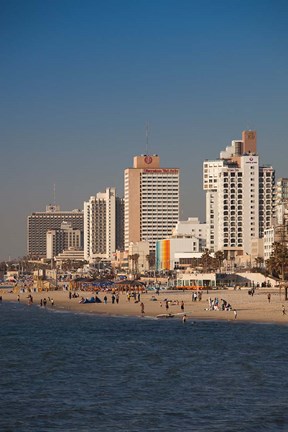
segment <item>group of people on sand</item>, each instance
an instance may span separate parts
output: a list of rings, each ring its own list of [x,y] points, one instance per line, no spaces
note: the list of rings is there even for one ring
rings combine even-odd
[[[73,292],[73,294],[70,290],[69,293],[69,299],[75,298],[79,298],[79,293],[77,292]]]
[[[203,300],[202,299],[202,293],[201,291],[197,292],[195,290],[192,294],[192,302],[199,301]]]
[[[114,292],[111,296],[111,303],[114,304],[115,304],[115,301],[117,305],[119,302],[119,295],[118,293],[114,294]],[[108,298],[106,294],[104,297],[104,303],[107,304],[108,302]]]
[[[217,296],[213,300],[210,296],[207,301],[208,301],[208,308],[205,310],[214,311],[212,310],[223,311],[231,311],[232,309],[232,307],[230,303],[229,303],[224,299],[220,299],[220,302]]]
[[[136,291],[131,291],[133,292],[127,291],[126,294],[127,301],[130,303],[131,299],[134,300],[134,303],[137,303],[141,301],[141,294],[140,292],[136,293]]]

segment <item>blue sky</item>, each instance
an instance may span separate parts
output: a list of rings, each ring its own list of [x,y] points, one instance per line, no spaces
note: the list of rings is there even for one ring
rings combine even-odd
[[[288,32],[288,3],[283,0],[202,0],[128,0],[109,1],[71,0],[0,0],[0,141],[1,145],[0,196],[0,260],[21,256],[26,253],[26,219],[31,212],[44,210],[46,205],[53,201],[53,185],[56,184],[56,200],[63,210],[82,208],[85,200],[110,186],[116,186],[119,195],[123,195],[123,170],[132,165],[132,156],[146,152],[145,124],[150,121],[149,152],[160,154],[162,167],[179,167],[181,171],[181,219],[198,215],[204,222],[205,198],[202,189],[202,164],[205,159],[214,159],[234,139],[241,138],[241,130],[257,129],[259,153],[263,164],[272,164],[278,177],[288,176],[287,160]]]

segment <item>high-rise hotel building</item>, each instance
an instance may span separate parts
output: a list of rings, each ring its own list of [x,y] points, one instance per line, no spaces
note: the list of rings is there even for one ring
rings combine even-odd
[[[107,188],[105,192],[101,192],[94,196],[90,197],[89,201],[84,202],[84,256],[85,260],[92,261],[98,258],[110,259],[117,249],[122,251],[124,240],[123,225],[124,203],[123,198],[116,197],[116,188]]]
[[[260,166],[256,145],[256,131],[243,131],[241,140],[234,140],[226,149],[220,153],[220,159],[214,160],[206,160],[203,165],[203,186],[206,196],[207,248],[215,252],[219,250],[230,252],[231,256],[251,253],[251,240],[263,237],[264,230],[271,227],[274,208],[274,195],[275,173],[271,166]]]
[[[155,251],[156,241],[171,236],[172,231],[179,219],[179,168],[160,168],[160,159],[158,155],[142,155],[140,156],[135,156],[133,162],[133,168],[126,168],[124,174],[124,192],[125,212],[124,216],[125,250],[129,250],[129,244],[132,242],[149,241],[150,251]]]

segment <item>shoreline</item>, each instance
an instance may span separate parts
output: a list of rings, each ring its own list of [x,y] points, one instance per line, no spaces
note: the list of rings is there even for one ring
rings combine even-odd
[[[96,296],[101,299],[102,303],[78,303],[82,296],[89,299],[96,294],[89,292],[79,292],[79,297],[69,299],[69,291],[60,291],[36,292],[31,293],[34,305],[40,306],[40,300],[47,299],[47,309],[64,312],[95,314],[100,316],[157,318],[157,315],[170,313],[174,316],[174,320],[181,319],[184,313],[187,317],[187,321],[214,321],[239,322],[271,324],[288,324],[288,303],[286,315],[282,311],[282,304],[286,308],[283,292],[281,298],[278,289],[259,288],[253,296],[249,295],[247,290],[214,290],[207,293],[203,291],[202,300],[192,301],[192,291],[160,291],[159,295],[153,292],[141,293],[139,302],[131,298],[129,302],[126,293],[119,293],[119,303],[112,304],[112,293],[100,292]],[[231,304],[232,310],[228,311],[216,310],[208,310],[209,299],[219,298],[219,302],[224,299]],[[18,303],[17,294],[0,290],[3,301]],[[29,293],[20,293],[20,303],[28,305]],[[233,309],[237,309],[237,319],[234,318]],[[141,305],[142,301],[144,305],[144,314],[141,313]],[[266,298],[269,291],[271,295],[271,302]],[[105,294],[108,299],[107,305],[103,301]],[[169,300],[169,307],[167,310],[165,300]],[[181,308],[181,302],[184,302],[184,312]],[[53,298],[54,305],[50,303]]]

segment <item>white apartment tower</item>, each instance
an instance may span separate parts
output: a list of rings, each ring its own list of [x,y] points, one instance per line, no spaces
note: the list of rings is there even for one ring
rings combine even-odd
[[[288,213],[288,178],[279,178],[277,181],[276,185],[275,200],[276,203],[275,208],[275,224],[277,225],[281,225],[285,224],[287,227]]]
[[[85,260],[92,261],[97,258],[101,258],[110,259],[117,248],[121,250],[121,244],[117,244],[117,241],[121,243],[119,239],[119,227],[123,226],[123,209],[122,211],[124,204],[123,199],[117,198],[115,188],[107,188],[105,192],[99,192],[96,196],[92,196],[88,202],[84,202],[84,256]],[[118,220],[122,217],[122,223]],[[123,238],[122,240],[122,249],[123,247]]]
[[[203,186],[206,196],[207,248],[215,252],[219,250],[227,251],[232,256],[251,253],[251,239],[263,237],[264,230],[272,226],[272,220],[274,204],[274,194],[275,172],[271,166],[259,166],[259,157],[256,150],[256,131],[243,131],[241,140],[234,140],[226,149],[220,153],[220,160],[205,161],[203,165]]]
[[[124,195],[125,209],[124,220],[125,250],[128,250],[130,242],[135,242],[148,241],[152,253],[155,249],[156,241],[171,236],[173,228],[179,219],[179,168],[160,168],[160,159],[158,155],[142,155],[134,157],[133,168],[126,168],[124,174]]]

